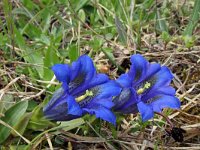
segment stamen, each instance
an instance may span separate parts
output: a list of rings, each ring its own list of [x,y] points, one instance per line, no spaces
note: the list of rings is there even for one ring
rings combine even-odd
[[[137,90],[137,94],[142,94],[144,92],[144,88],[141,88]]]
[[[92,91],[86,90],[86,93],[85,94],[80,96],[76,98],[76,101],[79,102],[83,100],[87,97],[89,96],[93,96],[94,95]]]
[[[147,82],[146,82],[144,86],[145,89],[147,89],[151,87],[151,83]]]
[[[143,92],[151,87],[151,83],[147,82],[146,82],[144,86],[145,87],[140,88],[137,90],[137,94],[142,94]]]

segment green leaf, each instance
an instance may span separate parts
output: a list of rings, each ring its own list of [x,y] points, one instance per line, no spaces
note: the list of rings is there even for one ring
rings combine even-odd
[[[37,102],[33,100],[29,100],[28,103],[27,113],[28,112],[32,112],[34,109],[35,108],[39,105],[38,104]]]
[[[73,129],[79,127],[85,123],[85,122],[82,118],[78,118],[70,121],[65,121],[61,122],[61,124],[60,125],[44,131],[44,132],[41,133],[37,136],[30,142],[32,143],[28,145],[27,150],[32,148],[31,147],[33,144],[34,146],[35,141],[36,143],[38,139],[46,133],[51,132],[55,134],[59,134],[61,133],[60,129],[62,129],[66,131],[72,130]]]
[[[0,113],[3,113],[7,110],[12,106],[14,102],[14,98],[13,95],[9,94],[4,94],[0,102]]]
[[[163,31],[168,32],[167,24],[165,19],[163,18],[161,18],[160,13],[158,10],[157,12],[156,16],[157,14],[156,28],[157,30],[163,32]]]
[[[100,50],[102,46],[105,41],[101,38],[97,37],[94,37],[93,41],[92,39],[90,43],[90,44],[94,51],[96,52]]]
[[[3,121],[13,127],[14,126],[19,122],[24,113],[25,113],[28,106],[28,101],[22,101],[17,103],[11,107],[5,112],[5,116],[1,118],[2,120]],[[11,129],[5,126],[1,125],[0,126],[0,143],[3,143],[8,137],[10,135]]]
[[[54,123],[53,123],[46,119],[44,117],[42,109],[43,108],[42,105],[43,104],[39,105],[33,110],[33,113],[31,118],[28,124],[27,128],[30,129],[37,131],[41,131],[50,126],[54,126]]]
[[[120,41],[124,44],[128,43],[127,42],[127,35],[125,29],[125,28],[117,16],[115,18],[115,25],[116,25],[119,36]]]
[[[83,9],[80,9],[78,13],[78,16],[82,22],[85,22],[86,17],[85,13]]]
[[[78,47],[74,44],[73,44],[69,46],[68,49],[69,54],[70,62],[72,62],[76,60],[77,60],[78,56],[79,58],[79,54]]]
[[[109,124],[110,129],[114,138],[117,138],[117,131],[116,127],[111,124]]]
[[[170,42],[171,38],[171,37],[168,32],[164,31],[163,31],[161,35],[162,40],[167,43]]]
[[[44,72],[44,77],[42,77],[46,80],[50,80],[53,76],[53,72],[49,69],[48,68],[52,67],[54,64],[59,63],[59,58],[53,46],[49,46],[46,53],[44,60],[44,67],[45,65]]]
[[[189,48],[193,47],[195,43],[195,38],[196,37],[187,35],[182,37],[184,41],[186,47]]]
[[[48,130],[43,132],[42,134],[41,132],[41,135],[45,133],[45,132],[49,132],[51,131],[55,134],[60,134],[60,132],[61,134],[60,129],[67,131],[71,130],[75,128],[79,127],[85,123],[85,121],[81,118],[76,118],[78,119],[74,119],[69,121],[62,121],[59,126],[54,127]]]
[[[89,1],[90,0],[76,0],[75,3],[76,3],[75,7],[76,5],[75,10],[76,11],[77,11],[85,6]],[[73,0],[73,4],[74,2],[74,0]]]
[[[29,62],[29,63],[41,65],[43,64],[43,57],[41,57],[41,52],[39,51],[34,50],[36,49],[32,49],[28,46],[27,46],[25,41],[24,38],[16,27],[14,28],[15,36],[16,36],[15,40],[17,44],[22,51],[23,52],[18,53],[19,55],[25,59],[25,61]],[[42,79],[43,76],[43,69],[42,67],[34,66],[35,70],[37,70],[37,72]]]
[[[70,121],[65,121],[61,122],[61,124],[57,127],[54,128],[58,129],[62,129],[66,131],[68,131],[75,128],[80,126],[86,122],[81,118],[77,118],[79,119],[75,119]]]
[[[24,8],[14,8],[12,12],[13,15],[24,15],[29,18],[33,17],[28,13],[26,12]]]
[[[12,150],[26,150],[27,149],[27,145],[9,145],[9,149]]]
[[[186,28],[183,34],[183,35],[187,35],[191,36],[195,27],[196,27],[199,20],[200,8],[200,0],[196,0],[194,4],[194,6],[192,14],[190,17],[190,19],[189,23]]]
[[[22,136],[25,130],[32,115],[32,113],[27,113],[25,114],[24,114],[20,120],[14,127],[14,129],[20,133]],[[17,136],[19,136],[14,132],[12,130],[12,135]]]

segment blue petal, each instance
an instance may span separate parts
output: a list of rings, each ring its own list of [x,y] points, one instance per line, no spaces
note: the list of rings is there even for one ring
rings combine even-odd
[[[93,105],[98,105],[102,106],[106,108],[112,108],[114,105],[113,101],[112,103],[112,98],[108,98],[110,99],[103,99],[95,100],[90,103],[90,106],[85,106],[88,107],[93,107]]]
[[[115,124],[116,118],[115,116],[110,109],[114,106],[114,103],[112,101],[112,97],[111,97],[107,99],[93,99],[91,102],[84,106],[83,110],[91,114],[91,115],[95,114],[97,118],[100,118],[109,122],[113,124]]]
[[[136,54],[138,55],[132,55],[131,60],[132,64],[129,72],[128,73],[129,77],[132,78],[132,82],[134,87],[137,87],[138,85],[139,84],[143,84],[140,82],[145,82],[145,80],[149,79],[149,78],[158,72],[161,68],[160,64],[156,63],[152,63],[150,64],[142,55]]]
[[[141,100],[142,98],[142,101],[146,102],[148,100],[158,95],[162,94],[163,95],[167,95],[174,96],[175,94],[175,89],[173,87],[169,86],[163,86],[165,87],[161,87],[156,89],[152,89],[147,92],[148,93],[143,94]]]
[[[128,73],[128,75],[131,76],[129,77],[133,79],[135,85],[136,84],[139,82],[145,77],[149,63],[142,55],[136,54],[137,55],[132,55],[131,58],[131,62],[132,64],[130,69]]]
[[[100,118],[113,124],[114,126],[116,123],[116,117],[112,111],[104,107],[100,106],[97,105],[95,108],[95,106],[91,109],[86,108],[82,109],[86,111],[90,114],[93,115],[95,114],[96,118]]]
[[[95,86],[93,88],[87,89],[93,93],[93,95],[91,96],[87,96],[86,98],[79,102],[79,104],[81,107],[85,107],[87,105],[92,104],[98,102],[103,99],[110,99],[114,96],[118,96],[116,95],[120,94],[121,88],[118,83],[117,83],[114,81],[110,81],[106,82],[106,83]]]
[[[166,95],[162,95],[160,96],[151,103],[152,106],[154,111],[157,112],[161,112],[163,108],[169,108],[176,109],[180,109],[180,107],[181,103],[180,103],[179,99],[173,96]]]
[[[77,95],[81,93],[85,92],[85,90],[89,89],[97,85],[102,84],[108,81],[109,81],[109,79],[107,75],[103,74],[98,74],[94,76],[90,81],[86,83],[81,86],[77,87],[76,90],[73,91],[73,95]]]
[[[86,83],[87,85],[96,74],[96,70],[92,61],[91,58],[86,55],[82,55],[84,56],[79,57],[79,59],[75,62],[72,63],[71,70],[71,75],[70,80],[71,78],[69,85],[69,90],[72,95],[76,95],[73,93],[79,86],[79,89],[83,88],[84,85],[84,88]]]
[[[154,114],[152,106],[144,103],[142,102],[140,102],[137,104],[138,108],[138,109],[141,115],[142,119],[142,121],[146,121],[152,118],[153,118]]]
[[[123,87],[131,87],[132,85],[132,79],[127,75],[129,74],[123,74],[115,81],[118,83]]]
[[[173,76],[170,70],[165,66],[161,67],[161,68],[159,72],[158,72],[153,76],[151,77],[153,78],[150,78],[149,82],[153,84],[152,88],[151,88],[152,90],[155,89],[165,86],[168,86],[173,78]]]
[[[58,121],[62,121],[76,118],[81,116],[82,115],[82,111],[79,106],[75,101],[74,103],[74,98],[71,96],[65,93],[63,93],[63,89],[62,88],[57,91],[56,91],[54,95],[47,105],[43,108],[43,110],[45,117],[51,120]]]
[[[75,100],[74,97],[73,97],[70,95],[69,94],[67,98],[68,110],[68,114],[80,116],[82,115],[82,110],[79,105]]]
[[[46,107],[45,106],[43,110],[44,114],[44,115],[47,119],[57,121],[62,121],[66,119],[67,114],[67,110],[68,106],[66,101],[62,101],[61,103],[60,101],[60,105],[56,105],[56,106],[50,108]]]
[[[121,90],[121,88],[118,83],[115,83],[117,82],[111,80],[111,81],[105,83],[100,85],[98,85],[90,89],[94,94],[94,99],[104,99],[114,96],[118,96],[116,95],[120,94]]]
[[[109,79],[107,75],[103,74],[98,74],[94,77],[93,78],[88,84],[89,85],[88,88],[94,87],[94,86],[102,84],[109,81]]]
[[[50,120],[57,121],[66,121],[78,118],[81,116],[77,115],[79,116],[68,114],[67,111],[68,107],[67,102],[62,102],[64,103],[61,103],[55,107],[51,108],[53,109],[47,110],[43,110],[44,114],[45,117]]]
[[[69,65],[65,64],[57,64],[53,66],[52,69],[58,81],[59,80],[60,82],[64,82],[68,83],[70,80],[70,75],[71,73]]]
[[[51,99],[43,109],[44,111],[48,110],[57,105],[58,102],[59,104],[60,99],[64,94],[64,89],[62,88],[60,88],[56,91],[55,91]]]
[[[160,64],[156,63],[152,63],[150,64],[149,64],[146,75],[145,76],[144,80],[148,79],[149,78],[159,71],[161,68]]]
[[[54,94],[52,98],[43,109],[43,110],[45,117],[51,120],[58,120],[62,118],[58,117],[59,116],[64,116],[66,113],[68,107],[67,104],[66,100],[62,97],[64,97],[64,90],[61,88],[57,90]]]
[[[159,72],[158,72],[149,79],[145,81],[142,83],[141,84],[141,85],[147,82],[151,84],[151,87],[149,89],[142,93],[142,100],[145,101],[159,94],[175,95],[173,94],[175,94],[175,90],[169,86],[170,83],[173,77],[172,73],[170,71],[167,67],[163,66],[163,68],[162,66]]]
[[[82,66],[80,60],[80,56],[79,59],[76,61],[72,62],[71,67],[71,71],[70,78],[71,80],[70,81],[76,80],[75,79],[80,73],[81,68]]]
[[[96,75],[96,69],[91,58],[90,57],[86,55],[82,55],[80,58],[81,63],[82,67],[82,70],[80,71],[88,73],[86,74],[86,78],[85,81],[90,81],[91,78],[95,75]]]
[[[121,110],[120,110],[117,112],[121,112],[125,114],[135,114],[139,112],[137,105],[137,103],[133,103],[127,107],[122,107]]]
[[[114,97],[113,101],[115,105],[115,106],[112,108],[116,111],[124,113],[134,113],[138,112],[136,105],[138,98],[134,89],[130,88],[123,88],[123,89],[120,94],[121,95],[119,95],[115,97]]]
[[[117,111],[123,109],[123,105],[125,105],[129,100],[130,102],[132,93],[131,88],[123,88],[120,94],[117,96],[113,98],[113,102],[115,105],[113,109]]]

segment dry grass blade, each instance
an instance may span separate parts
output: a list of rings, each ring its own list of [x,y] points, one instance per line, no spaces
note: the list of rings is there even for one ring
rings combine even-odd
[[[0,124],[1,124],[11,129],[12,130],[19,136],[28,144],[32,143],[27,139],[24,137],[18,132],[8,124],[1,120],[0,119]]]

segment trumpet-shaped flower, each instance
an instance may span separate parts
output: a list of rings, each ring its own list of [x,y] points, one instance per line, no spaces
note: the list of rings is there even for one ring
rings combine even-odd
[[[124,74],[119,77],[117,81],[123,88],[120,95],[119,95],[113,99],[114,104],[115,102],[114,110],[125,113],[135,113],[140,112],[143,121],[149,120],[154,116],[154,112],[161,112],[163,108],[167,108],[165,107],[176,109],[180,108],[180,103],[179,99],[175,97],[175,89],[170,86],[170,83],[173,78],[173,76],[169,69],[165,66],[161,66],[157,63],[150,63],[141,55],[138,54],[131,57],[131,62],[132,64],[128,73]]]
[[[64,121],[74,119],[82,116],[87,113],[94,115],[98,118],[100,118],[109,122],[115,124],[116,117],[110,109],[115,105],[112,101],[113,96],[120,94],[121,88],[116,82],[109,80],[108,76],[104,74],[99,74],[97,73],[92,61],[87,55],[82,55],[78,60],[74,62],[70,65],[66,64],[55,64],[52,68],[57,79],[62,83],[62,87],[55,92],[52,98],[44,108],[43,110],[44,114],[48,119],[58,121]]]

